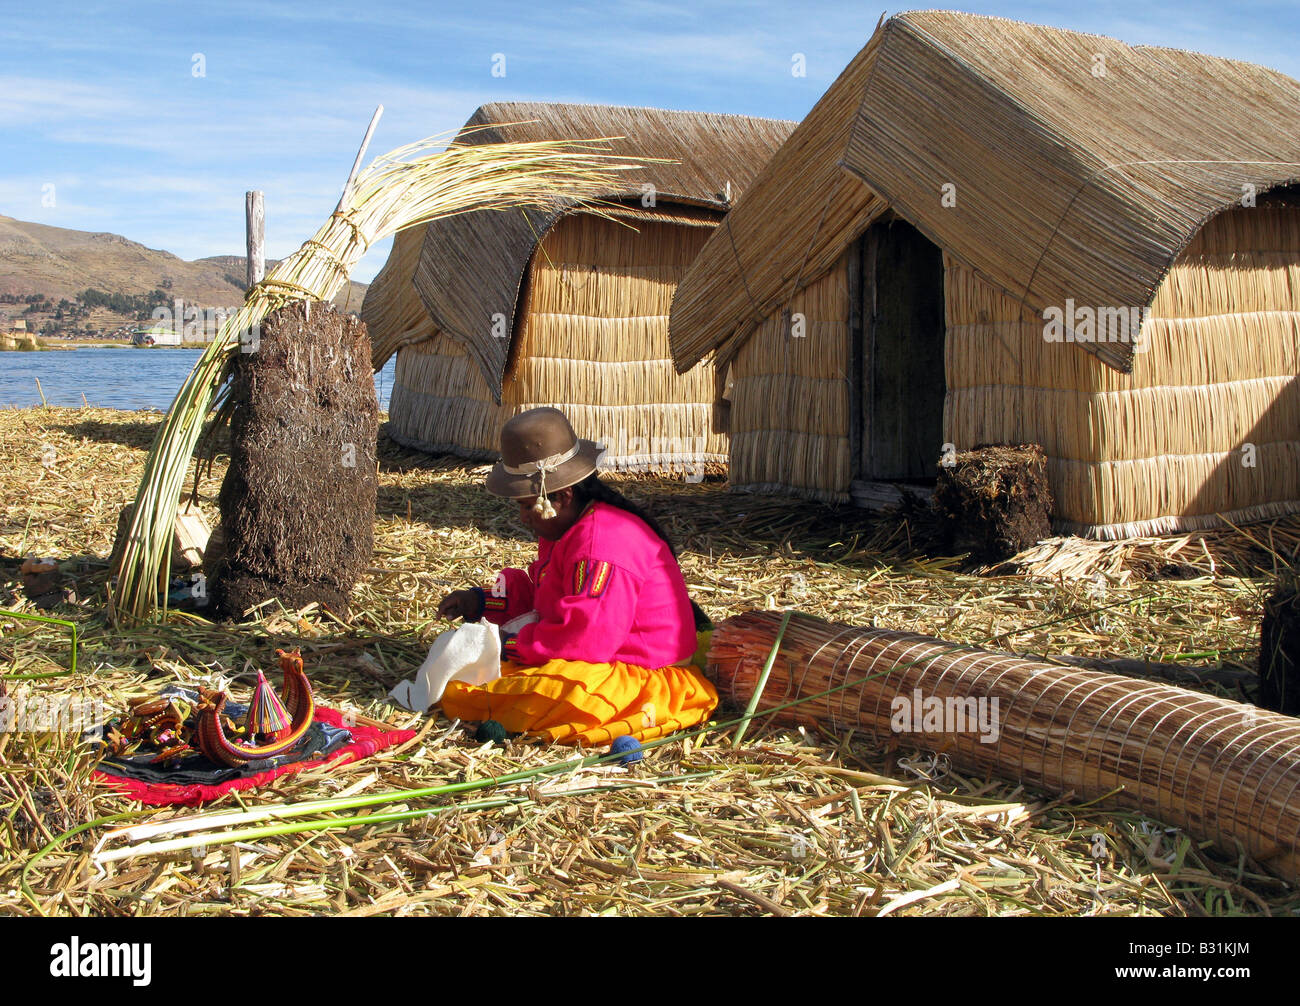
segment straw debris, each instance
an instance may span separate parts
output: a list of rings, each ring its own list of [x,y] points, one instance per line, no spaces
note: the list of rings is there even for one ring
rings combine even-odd
[[[0,732],[0,913],[85,915],[747,914],[752,915],[1268,915],[1300,910],[1296,890],[1157,821],[1101,803],[1086,805],[955,770],[940,751],[866,744],[860,733],[772,726],[760,714],[737,751],[717,729],[655,748],[635,771],[604,765],[427,802],[396,796],[344,827],[145,855],[95,868],[91,854],[114,828],[175,820],[181,813],[137,808],[90,779],[91,758],[71,733]],[[71,674],[67,628],[0,617],[0,663],[6,675],[60,674],[5,682],[10,693],[97,700],[114,711],[130,696],[223,674],[245,695],[277,647],[300,647],[322,703],[422,733],[413,742],[357,764],[311,769],[209,808],[215,813],[485,779],[572,758],[572,749],[474,744],[460,726],[401,714],[383,701],[387,688],[413,671],[444,624],[434,614],[442,593],[530,560],[535,550],[505,507],[481,490],[482,467],[426,457],[381,442],[375,548],[345,621],[311,606],[292,611],[273,604],[239,627],[173,611],[165,621],[111,629],[102,612],[116,514],[133,496],[159,414],[38,408],[0,413],[0,545],[5,583],[0,608],[30,610],[17,585],[18,556],[56,556],[78,600],[51,613],[80,627],[78,670]],[[1185,545],[1173,556],[1197,572],[1193,580],[1056,578],[963,575],[960,557],[927,558],[916,551],[908,518],[726,491],[719,483],[645,478],[624,486],[660,517],[678,543],[691,592],[716,621],[745,611],[790,607],[849,624],[905,629],[1027,654],[1062,653],[1153,661],[1216,662],[1253,672],[1266,574],[1277,559],[1226,529]],[[1294,558],[1300,525],[1283,519],[1251,529],[1258,541]],[[228,463],[222,455],[197,482],[200,500],[210,506]],[[1165,544],[1125,554],[1124,562],[1148,562]],[[57,464],[41,465],[42,444],[56,449]]]

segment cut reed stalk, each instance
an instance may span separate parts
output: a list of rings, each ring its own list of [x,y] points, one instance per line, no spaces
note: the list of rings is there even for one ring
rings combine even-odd
[[[162,855],[206,846],[255,841],[285,835],[407,821],[447,814],[533,804],[539,801],[539,795],[512,795],[424,808],[415,808],[370,814],[359,814],[313,821],[277,824],[226,832],[203,831],[188,837],[158,842],[150,841],[106,851],[97,850],[91,858],[98,865],[152,855]],[[677,782],[715,774],[709,771],[653,780],[622,781],[563,790],[563,795],[569,797],[611,792],[661,783]]]
[[[774,663],[778,654],[793,612],[785,611],[770,651],[751,695],[744,714],[736,730],[733,741],[733,747],[740,748],[749,724],[754,715],[767,683]]]

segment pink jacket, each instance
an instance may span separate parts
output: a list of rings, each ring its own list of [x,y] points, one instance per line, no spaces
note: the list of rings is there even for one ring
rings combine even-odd
[[[555,658],[598,663],[618,661],[653,669],[686,661],[697,648],[694,619],[682,573],[666,544],[640,519],[616,507],[593,502],[559,541],[539,540],[538,559],[526,570],[504,569],[493,587],[484,589],[485,619],[500,625],[534,609],[541,617],[508,640],[502,656],[526,666],[537,666]]]

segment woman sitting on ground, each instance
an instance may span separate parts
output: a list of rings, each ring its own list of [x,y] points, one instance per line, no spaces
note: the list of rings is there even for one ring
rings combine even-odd
[[[441,698],[444,714],[468,721],[498,720],[511,733],[526,733],[562,743],[603,745],[624,734],[646,741],[705,721],[719,700],[711,683],[689,662],[697,648],[695,612],[673,549],[657,522],[595,475],[598,445],[577,438],[563,412],[547,407],[525,412],[508,421],[501,433],[501,460],[486,479],[489,493],[518,501],[521,522],[538,537],[538,558],[527,570],[504,569],[491,587],[453,591],[439,604],[439,616],[506,624],[533,611],[538,618],[504,638],[502,677],[480,687],[452,681]]]

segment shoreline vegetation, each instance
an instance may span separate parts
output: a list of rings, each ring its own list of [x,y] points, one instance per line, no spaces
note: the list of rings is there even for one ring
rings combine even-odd
[[[12,337],[0,335],[0,352],[9,351],[67,351],[90,348],[159,349],[179,349],[202,350],[208,346],[210,342],[200,341],[186,341],[172,345],[143,345],[121,340],[79,340],[75,342],[63,342],[26,335]]]
[[[41,351],[50,348],[43,339],[28,333],[13,333],[11,334],[0,334],[0,351],[20,351],[24,352]]]
[[[133,823],[167,819],[174,812],[133,805],[91,774],[94,757],[73,733],[0,733],[0,914],[120,915],[699,914],[880,915],[1289,915],[1300,912],[1300,894],[1248,860],[1222,856],[1189,836],[1102,800],[1085,803],[997,779],[960,775],[917,734],[878,744],[856,733],[776,727],[759,716],[736,751],[727,729],[657,746],[636,769],[598,765],[494,789],[491,800],[393,797],[392,806],[311,834],[272,835],[242,845],[210,844],[184,856],[151,854],[95,870],[89,856],[115,814],[136,813]],[[378,507],[373,558],[353,595],[351,616],[266,604],[243,624],[212,622],[198,609],[126,630],[104,618],[109,558],[119,511],[132,501],[161,413],[40,407],[0,411],[0,608],[75,622],[80,646],[73,671],[66,627],[0,617],[0,663],[9,693],[47,702],[97,700],[111,716],[131,697],[225,675],[241,699],[280,649],[300,648],[320,704],[420,732],[414,742],[357,763],[311,769],[209,805],[208,810],[253,809],[345,793],[376,794],[492,777],[571,759],[574,749],[518,743],[479,744],[444,717],[407,714],[385,702],[389,688],[412,675],[447,622],[436,618],[437,601],[452,588],[488,583],[499,568],[531,562],[537,549],[512,512],[482,490],[483,465],[404,450],[380,434]],[[1207,664],[1254,673],[1264,592],[1275,558],[1228,531],[1087,546],[1091,565],[1067,575],[977,575],[957,557],[926,554],[927,516],[917,508],[880,515],[775,496],[733,493],[720,481],[624,476],[617,485],[657,515],[677,544],[689,590],[715,622],[745,611],[791,608],[834,621],[899,629],[1020,653]],[[19,565],[25,555],[57,559],[66,600],[40,613],[22,593]],[[228,461],[221,435],[212,469],[191,465],[185,481],[211,516]],[[1289,557],[1300,547],[1300,517],[1242,529]],[[1203,689],[1240,700],[1242,689],[1208,680]]]

